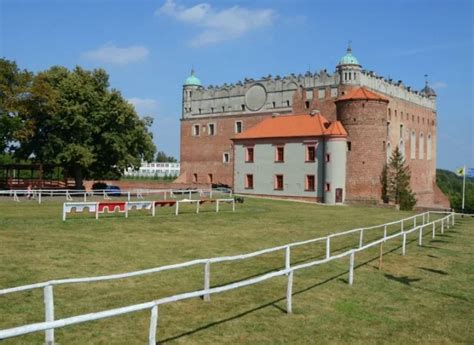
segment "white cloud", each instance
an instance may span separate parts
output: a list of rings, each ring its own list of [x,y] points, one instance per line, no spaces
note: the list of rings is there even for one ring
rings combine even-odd
[[[156,115],[156,114],[158,107],[158,103],[157,101],[153,99],[139,98],[129,98],[127,101],[135,107],[135,109],[139,115],[144,116],[149,116]]]
[[[201,27],[202,31],[191,40],[191,45],[197,47],[234,39],[238,38],[249,32],[272,24],[276,17],[276,13],[270,9],[258,9],[254,10],[236,6],[219,10],[214,9],[210,4],[202,3],[192,7],[185,7],[177,4],[172,0],[166,0],[165,4],[155,12],[155,15],[166,15],[174,18],[179,21],[196,26]]]
[[[118,47],[110,43],[106,43],[106,44],[94,50],[87,51],[82,54],[82,57],[88,60],[97,61],[102,63],[120,65],[125,65],[131,63],[140,61],[146,59],[149,53],[148,48],[141,46]]]
[[[439,89],[447,88],[448,86],[448,84],[446,82],[438,81],[432,84],[432,88],[440,90]]]

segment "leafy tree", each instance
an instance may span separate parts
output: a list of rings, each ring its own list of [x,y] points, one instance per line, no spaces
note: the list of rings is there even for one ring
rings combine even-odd
[[[24,157],[33,156],[36,161],[61,165],[75,180],[76,188],[82,188],[83,178],[102,178],[102,176],[119,176],[127,166],[139,166],[142,160],[152,160],[155,150],[152,140],[152,134],[148,131],[153,121],[149,118],[140,119],[134,109],[121,95],[118,90],[109,89],[109,78],[106,72],[101,69],[90,71],[77,67],[71,71],[63,67],[53,67],[34,76],[30,90],[30,96],[23,102],[26,110],[21,116],[23,126],[17,137],[20,143],[17,155]]]
[[[0,154],[7,149],[11,149],[14,144],[16,132],[21,128],[21,121],[18,114],[22,111],[22,100],[28,95],[27,91],[31,80],[32,74],[26,70],[22,71],[18,68],[15,62],[0,58]]]
[[[443,192],[450,200],[451,207],[460,213],[462,206],[462,191],[463,177],[458,176],[453,172],[447,170],[437,169],[436,178],[437,184]],[[466,177],[465,204],[464,213],[474,213],[474,179]]]
[[[416,203],[416,199],[410,187],[410,172],[409,167],[405,165],[405,161],[403,156],[398,147],[393,152],[387,167],[382,173],[381,180],[384,181],[384,173],[386,175],[385,180],[386,192],[385,197],[387,200],[391,200],[396,204],[400,205],[400,209],[405,210],[412,210]],[[382,190],[384,188],[382,183]]]
[[[157,161],[155,162],[173,162],[171,163],[177,162],[177,159],[175,157],[171,156],[167,156],[165,152],[163,151],[159,151],[156,156],[155,160]]]

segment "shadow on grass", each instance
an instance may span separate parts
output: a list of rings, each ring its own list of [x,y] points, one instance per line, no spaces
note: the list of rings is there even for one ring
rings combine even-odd
[[[277,303],[284,301],[287,297],[282,297],[267,303],[245,311],[236,315],[227,318],[212,322],[189,331],[158,341],[157,344],[162,344],[182,338],[205,330],[214,326],[238,319],[259,310],[269,307],[273,307],[286,314],[287,310],[277,305]],[[328,278],[322,281],[301,289],[297,291],[293,292],[292,296],[298,295],[335,280],[348,274],[348,270]],[[376,257],[369,259],[353,267],[357,269],[379,259],[378,255]],[[391,253],[402,248],[398,246],[384,253],[385,254]],[[261,273],[241,280],[248,279],[262,274]],[[339,279],[344,282],[348,284],[348,279]],[[416,240],[407,241],[407,243],[417,242]],[[264,272],[267,273],[273,271],[272,270]],[[310,260],[311,259],[306,259],[302,262]]]
[[[422,267],[418,267],[419,269],[433,273],[444,275],[448,275],[448,273],[444,271],[430,268]]]

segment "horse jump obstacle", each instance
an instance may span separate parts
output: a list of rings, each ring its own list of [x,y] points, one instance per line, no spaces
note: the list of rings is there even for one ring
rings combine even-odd
[[[99,214],[120,212],[124,214],[126,219],[130,210],[149,210],[154,218],[156,212],[156,207],[175,206],[175,214],[179,215],[179,208],[180,204],[196,204],[196,213],[199,213],[200,205],[201,205],[207,202],[216,204],[215,212],[219,212],[219,207],[221,203],[228,203],[232,204],[232,211],[235,212],[235,203],[234,199],[204,199],[200,200],[185,199],[181,200],[169,200],[147,201],[112,201],[90,202],[69,202],[63,203],[62,219],[64,222],[67,218],[67,215],[74,212],[77,213],[82,213],[87,210],[90,213],[94,213],[97,220],[99,218]]]

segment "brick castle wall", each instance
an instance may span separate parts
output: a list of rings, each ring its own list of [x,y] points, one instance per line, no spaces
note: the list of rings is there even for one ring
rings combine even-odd
[[[347,143],[350,148],[347,153],[347,161],[346,196],[346,200],[351,201],[359,200],[363,201],[372,200],[379,202],[381,199],[381,192],[380,177],[386,157],[385,150],[386,126],[385,115],[387,111],[387,102],[377,101],[356,100],[354,101],[343,101],[337,102],[337,117],[342,123],[348,133]]]

